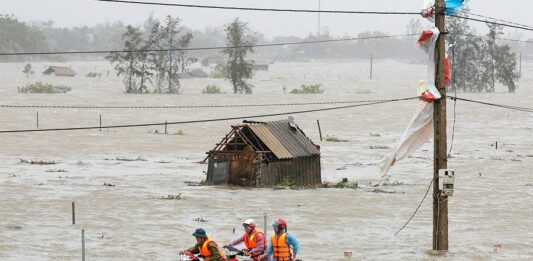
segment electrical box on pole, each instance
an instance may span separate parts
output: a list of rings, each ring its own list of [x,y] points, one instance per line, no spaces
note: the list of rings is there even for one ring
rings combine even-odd
[[[450,169],[440,169],[439,172],[439,180],[440,196],[443,197],[450,197],[453,195],[454,189],[455,177],[454,170]]]

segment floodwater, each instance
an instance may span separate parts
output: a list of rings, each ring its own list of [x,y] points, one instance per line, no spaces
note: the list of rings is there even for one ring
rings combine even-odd
[[[59,132],[0,134],[0,260],[81,260],[81,229],[87,231],[85,240],[87,260],[177,260],[177,253],[195,243],[191,233],[198,227],[204,227],[214,239],[223,243],[242,232],[241,221],[252,216],[263,227],[264,212],[268,215],[268,226],[276,217],[287,219],[289,230],[300,239],[302,260],[344,260],[344,251],[352,251],[354,260],[533,260],[533,209],[533,114],[462,102],[457,103],[452,155],[447,165],[456,171],[456,189],[449,201],[449,252],[444,256],[431,255],[432,203],[430,194],[410,224],[395,237],[394,233],[409,219],[423,197],[432,176],[432,142],[391,169],[393,185],[384,186],[382,190],[393,193],[376,193],[368,185],[379,180],[376,163],[393,148],[419,105],[416,100],[363,107],[293,115],[300,126],[312,140],[322,147],[322,181],[337,183],[344,177],[361,185],[359,189],[336,189],[330,188],[295,190],[254,189],[219,186],[191,186],[205,179],[206,164],[198,164],[238,120],[168,126],[168,135],[160,134],[164,127],[155,127]],[[373,80],[369,79],[369,61],[343,61],[272,64],[270,72],[258,72],[252,82],[255,86],[253,95],[233,95],[229,82],[219,79],[200,79],[182,80],[183,95],[124,95],[121,77],[104,77],[111,66],[103,62],[77,62],[53,65],[71,66],[79,75],[73,78],[44,77],[40,73],[49,63],[33,63],[36,74],[27,79],[22,72],[24,63],[0,64],[0,104],[25,105],[99,105],[104,106],[159,105],[251,104],[385,99],[415,96],[417,80],[425,78],[425,65],[379,60],[374,63]],[[36,129],[36,114],[39,113],[39,128],[98,126],[101,114],[103,125],[108,125],[180,121],[254,115],[330,107],[335,105],[182,109],[70,109],[0,108],[0,130]],[[523,68],[523,77],[515,94],[507,94],[501,85],[493,94],[458,94],[462,97],[509,105],[533,107],[533,68]],[[35,80],[71,86],[73,91],[65,94],[19,94],[16,87]],[[319,95],[293,95],[287,93],[301,84],[321,83],[326,93]],[[207,84],[216,84],[229,94],[205,95],[200,92]],[[316,125],[318,118],[325,136],[334,136],[349,142],[321,142]],[[453,103],[448,100],[448,144],[452,143]],[[54,165],[34,165],[20,160],[55,161]],[[103,78],[85,78],[87,72],[103,72]],[[72,225],[71,202],[76,202],[76,224]],[[162,200],[162,196],[181,194],[180,200]],[[280,120],[286,116],[256,118],[256,120]],[[172,135],[180,130],[185,135]]]

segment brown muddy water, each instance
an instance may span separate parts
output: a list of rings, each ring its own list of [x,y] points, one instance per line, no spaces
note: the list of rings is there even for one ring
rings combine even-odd
[[[268,213],[268,224],[280,216],[288,220],[289,228],[300,240],[303,260],[344,260],[343,251],[353,251],[353,260],[533,260],[533,254],[533,138],[533,114],[462,102],[458,102],[452,156],[447,164],[456,171],[456,190],[449,202],[449,251],[446,256],[431,256],[432,211],[430,195],[410,224],[396,236],[393,235],[408,219],[423,197],[432,176],[432,142],[391,169],[393,185],[384,186],[383,190],[395,193],[376,193],[368,185],[380,179],[376,163],[393,148],[418,106],[418,100],[356,108],[294,115],[299,125],[314,142],[320,144],[322,155],[322,178],[324,182],[338,182],[345,177],[361,185],[359,189],[326,189],[284,190],[240,188],[220,186],[190,186],[205,179],[206,165],[199,163],[236,121],[169,126],[169,134],[182,131],[184,135],[153,134],[162,131],[162,127],[35,133],[0,134],[0,260],[81,260],[81,229],[86,229],[86,260],[176,260],[179,251],[193,244],[192,231],[203,226],[216,241],[224,242],[240,233],[242,220],[252,217],[263,227],[263,214]],[[368,62],[333,62],[275,63],[269,72],[258,72],[252,82],[255,86],[253,95],[234,95],[228,82],[220,79],[199,79],[183,80],[183,95],[129,95],[123,93],[122,79],[114,76],[104,77],[110,66],[102,62],[83,62],[65,63],[79,73],[75,78],[44,77],[40,73],[48,63],[33,63],[36,74],[27,79],[21,72],[24,64],[0,64],[0,105],[100,105],[104,106],[145,105],[249,104],[382,99],[415,96],[417,81],[425,76],[425,65],[378,61],[374,65],[374,80],[368,80]],[[68,109],[0,108],[0,130],[35,129],[37,111],[39,115],[39,128],[98,126],[100,114],[104,125],[190,120],[252,115],[328,107],[329,106],[303,106],[196,109]],[[458,94],[462,97],[510,105],[533,107],[533,78],[530,70],[525,69],[516,94],[507,94],[501,85],[494,94]],[[43,81],[71,86],[73,91],[65,94],[18,94],[17,87],[33,81]],[[321,95],[293,95],[287,93],[301,84],[321,83],[326,92]],[[216,84],[229,94],[204,96],[200,91],[208,84]],[[320,142],[316,122],[319,118],[324,136],[333,136],[349,142]],[[448,131],[450,144],[453,118],[453,102],[448,102]],[[22,162],[21,159],[55,161],[54,165],[38,165]],[[76,225],[71,225],[71,202],[76,202]],[[85,78],[85,74],[92,71],[103,72],[104,78]],[[180,200],[162,200],[162,196],[181,194]],[[282,116],[259,119],[276,120],[286,118]],[[501,250],[495,252],[495,245],[501,245]]]

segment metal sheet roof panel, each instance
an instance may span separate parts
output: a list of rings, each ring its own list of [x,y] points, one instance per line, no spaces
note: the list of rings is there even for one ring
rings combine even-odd
[[[277,121],[261,123],[254,123],[249,125],[250,129],[260,138],[279,159],[284,159],[309,156],[318,155],[321,153],[319,151],[314,145],[304,134],[299,128],[291,128],[287,120],[280,120],[282,121]]]

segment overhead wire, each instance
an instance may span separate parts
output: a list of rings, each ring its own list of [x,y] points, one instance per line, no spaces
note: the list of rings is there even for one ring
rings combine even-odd
[[[127,4],[150,5],[179,7],[196,8],[219,9],[231,10],[250,11],[275,12],[307,13],[323,13],[346,14],[362,14],[385,15],[420,15],[420,12],[409,12],[387,11],[365,11],[343,10],[329,10],[307,9],[291,9],[269,8],[242,7],[230,6],[199,5],[191,4],[168,3],[160,2],[130,1],[132,0],[93,0],[100,2],[118,3]],[[495,18],[491,18],[493,21],[486,20],[490,17],[486,17],[485,20],[452,14],[446,16],[448,16],[460,18],[497,25],[519,29],[533,31],[533,27],[512,22],[505,21],[506,23],[498,22],[494,21],[503,21],[505,20]]]
[[[487,16],[465,11],[461,11],[462,14],[470,15],[492,20],[504,23],[515,25],[523,27],[533,28],[532,26],[530,26],[523,24],[518,23],[510,21],[497,18]]]
[[[192,4],[167,3],[163,2],[150,2],[140,1],[118,0],[93,0],[100,2],[118,3],[125,4],[152,5],[158,6],[177,7],[195,8],[214,9],[234,10],[245,11],[275,12],[307,13],[324,13],[347,14],[367,14],[390,15],[419,15],[419,12],[409,12],[387,11],[366,11],[344,10],[335,10],[301,9],[292,9],[270,8],[243,7],[229,6],[202,5]]]
[[[453,14],[449,14],[446,16],[452,17],[475,21],[490,24],[513,28],[529,31],[533,31],[533,27],[530,27],[514,25],[505,23],[498,22],[480,19],[464,16]]]
[[[424,196],[417,207],[414,212],[403,226],[394,233],[395,236],[405,228],[411,221],[417,213],[419,209],[425,200],[428,194],[434,179],[432,177],[430,184],[429,184],[425,194]]]
[[[410,97],[408,98],[390,99],[377,102],[359,104],[326,108],[305,110],[286,112],[255,115],[241,116],[220,118],[196,120],[170,122],[150,123],[132,124],[116,125],[100,126],[78,127],[57,128],[39,129],[30,129],[8,130],[0,131],[0,134],[7,133],[17,133],[40,132],[63,131],[85,130],[98,129],[123,128],[141,127],[173,125],[197,123],[215,122],[233,120],[253,118],[257,118],[295,114],[301,114],[305,113],[327,111],[374,105],[402,101],[418,99],[418,97]]]
[[[40,108],[47,109],[45,108],[60,109],[187,109],[210,108],[231,108],[254,107],[268,107],[291,106],[323,105],[343,104],[364,103],[368,103],[389,101],[385,99],[377,99],[373,100],[363,100],[341,101],[308,102],[284,103],[249,104],[227,104],[205,105],[159,105],[150,106],[152,105],[140,106],[100,106],[78,105],[22,105],[4,104],[0,104],[0,108]]]
[[[521,107],[517,106],[505,105],[487,102],[479,101],[470,99],[455,97],[457,96],[446,96],[452,100],[457,100],[462,101],[479,104],[496,107],[507,109],[520,111],[527,112],[533,112],[533,108]]]
[[[342,42],[346,41],[369,40],[393,38],[415,36],[419,34],[403,34],[401,35],[389,35],[379,36],[359,37],[336,39],[291,42],[252,45],[232,46],[199,47],[189,48],[178,48],[158,49],[136,50],[103,50],[81,51],[61,51],[39,52],[22,52],[4,53],[0,53],[0,56],[34,55],[50,55],[73,54],[96,54],[119,53],[155,52],[184,51],[192,51],[215,50],[221,50],[228,49],[265,47],[284,46],[290,45],[313,44],[321,43]]]

